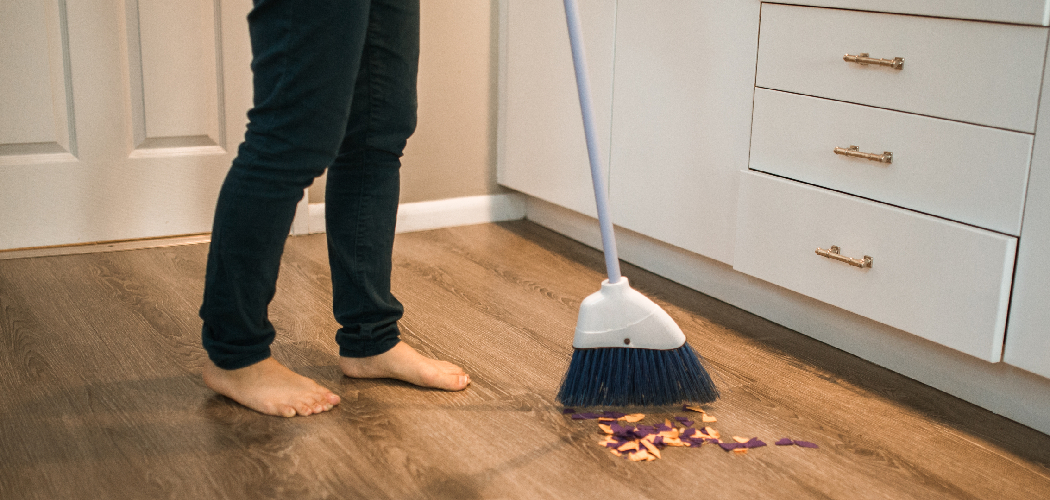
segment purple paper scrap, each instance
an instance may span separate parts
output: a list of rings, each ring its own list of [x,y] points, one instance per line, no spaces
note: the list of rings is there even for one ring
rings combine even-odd
[[[794,444],[794,442],[789,438],[783,438],[775,442],[775,445],[780,446],[785,446]]]
[[[806,448],[814,448],[812,449],[820,448],[815,444],[811,442],[795,440],[796,441],[793,441],[795,445]]]

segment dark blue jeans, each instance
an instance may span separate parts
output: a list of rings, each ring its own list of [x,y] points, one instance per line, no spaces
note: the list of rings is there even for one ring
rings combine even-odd
[[[201,315],[203,321],[202,342],[211,360],[222,369],[236,369],[267,359],[276,332],[266,313],[274,294],[284,244],[304,189],[327,169],[326,218],[329,257],[333,288],[333,312],[341,327],[335,335],[341,356],[364,357],[386,352],[399,342],[398,322],[404,309],[390,291],[391,258],[399,190],[400,156],[416,124],[416,82],[419,47],[419,0],[256,0],[248,17],[253,55],[254,99],[246,135],[221,189],[216,208]]]

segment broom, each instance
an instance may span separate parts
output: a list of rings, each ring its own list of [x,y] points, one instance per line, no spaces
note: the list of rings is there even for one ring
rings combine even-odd
[[[582,301],[573,343],[574,351],[568,371],[556,399],[566,406],[608,406],[667,405],[682,402],[708,403],[718,398],[718,391],[679,327],[663,309],[629,286],[627,278],[621,276],[594,126],[591,100],[576,0],[564,0],[565,9],[594,190],[608,278],[602,282],[601,289]]]

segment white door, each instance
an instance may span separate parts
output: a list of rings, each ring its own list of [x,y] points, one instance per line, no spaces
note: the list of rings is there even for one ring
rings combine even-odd
[[[252,0],[0,0],[0,249],[7,249],[209,232],[218,189],[243,136],[251,95],[250,50],[246,18]]]

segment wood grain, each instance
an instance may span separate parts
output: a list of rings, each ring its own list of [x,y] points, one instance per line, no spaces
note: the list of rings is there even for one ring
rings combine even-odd
[[[389,380],[350,380],[338,372],[324,234],[289,238],[271,317],[280,332],[273,348],[276,358],[338,392],[345,401],[332,412],[307,418],[283,419],[258,415],[202,386],[199,308],[207,247],[202,245],[0,261],[0,464],[0,498],[680,498],[1050,498],[1050,437],[635,267],[623,266],[633,285],[659,303],[679,322],[694,348],[704,355],[725,396],[708,408],[724,435],[757,436],[768,442],[787,436],[819,443],[820,450],[770,446],[739,457],[712,447],[665,450],[663,461],[632,464],[599,448],[596,423],[566,419],[553,398],[567,367],[579,301],[598,288],[604,267],[600,253],[527,222],[510,222],[398,235],[395,247],[394,292],[407,308],[402,324],[404,340],[429,355],[461,363],[472,375],[473,385],[461,394],[428,390]],[[676,408],[645,408],[654,419],[684,414]]]

